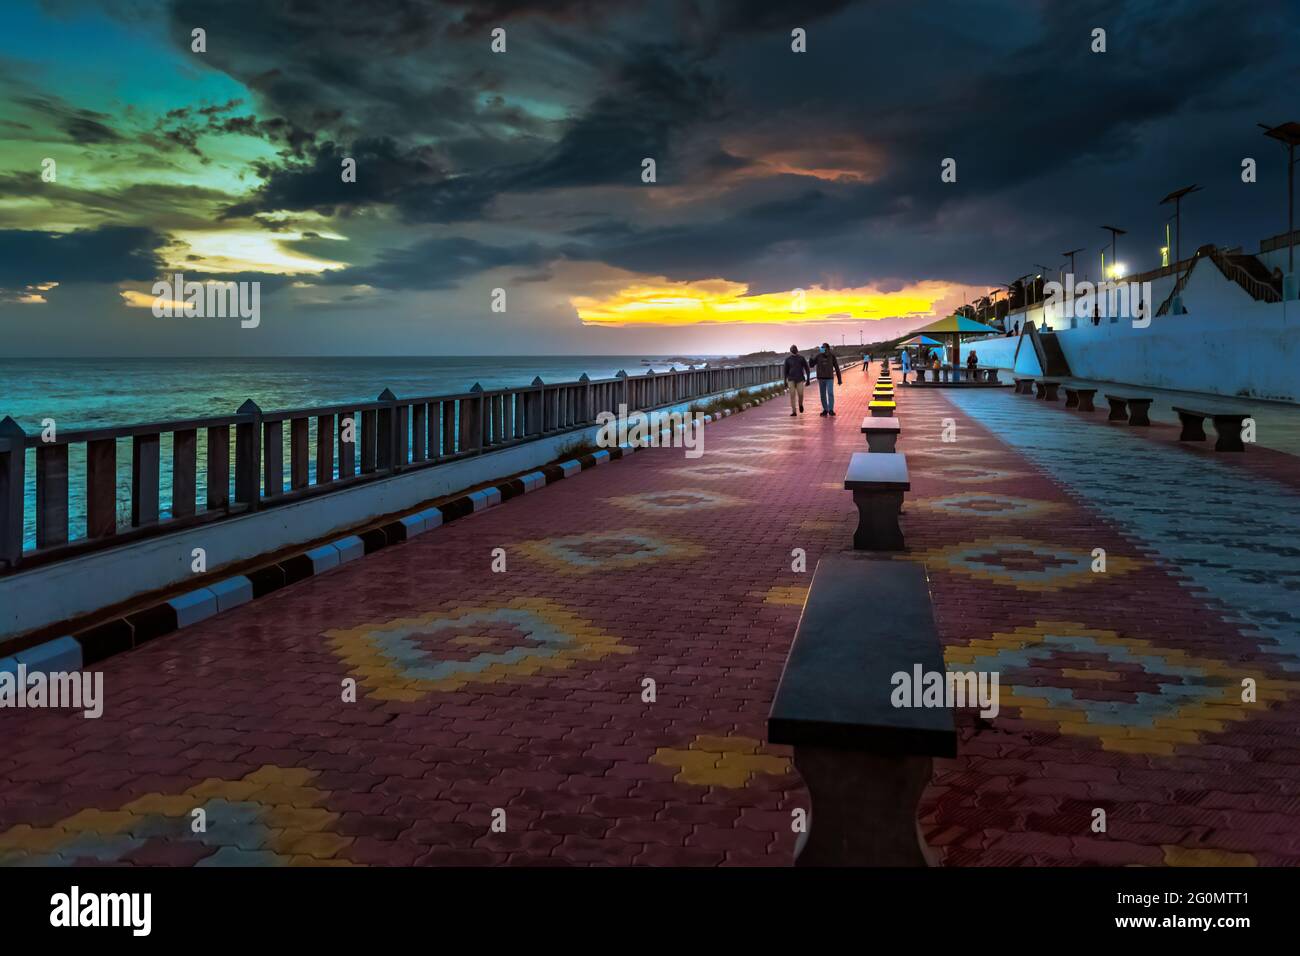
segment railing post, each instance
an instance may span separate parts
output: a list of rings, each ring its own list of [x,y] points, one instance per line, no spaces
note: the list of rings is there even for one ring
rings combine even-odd
[[[387,404],[377,410],[376,467],[379,471],[390,470],[396,467],[396,416],[395,411],[396,395],[387,387],[376,399]]]
[[[628,380],[628,376],[625,370],[619,370],[614,377],[620,380],[618,391],[619,404],[627,406],[628,410],[632,410],[632,404],[630,400],[630,389]],[[611,410],[617,413],[617,408]]]
[[[595,411],[593,405],[593,392],[588,374],[584,372],[578,381],[582,384],[582,396],[579,417],[581,423],[593,421],[595,417]]]
[[[543,415],[544,405],[544,384],[540,376],[536,376],[531,384],[538,390],[529,392],[525,397],[525,422],[527,435],[537,435],[542,433],[544,429]]]
[[[236,426],[235,477],[235,502],[247,505],[250,511],[256,511],[260,507],[262,410],[250,398],[238,408],[238,415],[247,417],[247,421],[239,422]]]
[[[0,423],[0,561],[10,568],[16,567],[21,560],[24,534],[25,442],[26,434],[13,418],[7,416]]]
[[[463,450],[477,450],[483,448],[483,430],[484,424],[482,386],[476,382],[469,390],[475,397],[468,400],[461,400],[460,417],[460,444]]]

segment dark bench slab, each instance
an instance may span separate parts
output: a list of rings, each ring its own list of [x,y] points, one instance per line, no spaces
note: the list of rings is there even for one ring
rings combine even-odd
[[[1243,422],[1250,417],[1252,413],[1222,410],[1199,410],[1175,406],[1174,410],[1179,416],[1182,427],[1179,441],[1205,441],[1207,436],[1204,430],[1204,421],[1207,417],[1212,420],[1217,435],[1215,451],[1245,452],[1245,445],[1242,439]]]
[[[1063,386],[1066,394],[1065,408],[1076,408],[1080,411],[1091,412],[1095,410],[1094,399],[1097,389],[1091,388],[1071,387],[1073,386]]]
[[[885,453],[858,453],[852,454],[844,481],[844,488],[853,492],[853,499],[859,513],[859,523],[853,538],[853,547],[858,550],[902,550],[905,542],[897,519],[902,507],[904,492],[911,490],[905,455],[899,452]]]
[[[880,417],[870,416],[863,419],[860,431],[864,434],[870,453],[893,453],[896,449],[896,442],[901,430],[899,420],[895,417]]]
[[[1139,397],[1118,395],[1108,393],[1104,395],[1110,406],[1108,421],[1122,421],[1127,419],[1131,426],[1150,426],[1149,409],[1153,399]]]
[[[796,850],[796,865],[925,865],[933,861],[917,828],[916,807],[931,774],[933,757],[956,757],[957,739],[952,711],[946,707],[894,707],[895,673],[944,673],[945,666],[933,614],[925,566],[916,563],[875,559],[864,555],[837,555],[819,560],[768,719],[768,740],[794,746],[794,763],[808,787],[812,801],[811,828]]]
[[[1015,390],[1015,394],[1023,394],[1028,395],[1033,393],[1034,378],[1014,378]]]

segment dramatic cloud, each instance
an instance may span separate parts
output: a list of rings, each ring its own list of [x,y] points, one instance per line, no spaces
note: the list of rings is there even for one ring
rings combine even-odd
[[[844,323],[912,314],[912,300],[870,311],[885,295],[912,296],[938,311],[1084,246],[1079,269],[1092,268],[1108,221],[1130,229],[1123,252],[1135,270],[1155,264],[1168,212],[1156,200],[1191,181],[1206,187],[1184,208],[1184,241],[1245,245],[1284,227],[1281,155],[1254,123],[1294,119],[1294,90],[1300,87],[1300,6],[1292,0],[1257,0],[1247,14],[1214,0],[968,0],[938,5],[822,0],[792,6],[777,0],[399,0],[371,8],[354,0],[115,0],[17,0],[25,15],[1,42],[0,228],[37,238],[0,266],[10,301],[58,303],[40,290],[50,282],[140,281],[155,268],[292,276],[303,313],[363,294],[378,312],[426,293],[423,312],[450,313],[495,269],[531,291],[511,298],[557,336],[598,324],[612,335],[675,289],[770,326],[767,303],[797,287],[847,293],[819,314]],[[53,268],[81,243],[93,280]],[[660,324],[687,330],[692,310],[663,307]],[[1259,183],[1240,182],[1242,158],[1258,159]],[[78,56],[103,35],[112,57]],[[43,157],[58,160],[58,181],[40,180]],[[207,30],[207,52],[190,52],[190,31]],[[491,31],[507,30],[507,53],[492,52]],[[793,28],[807,31],[807,53],[791,51]],[[1106,29],[1107,53],[1091,51],[1092,30]],[[940,163],[956,160],[957,182],[941,181]],[[111,249],[97,244],[110,228],[125,230]],[[356,182],[342,181],[343,160],[356,160]],[[644,159],[655,160],[655,182],[641,181]]]

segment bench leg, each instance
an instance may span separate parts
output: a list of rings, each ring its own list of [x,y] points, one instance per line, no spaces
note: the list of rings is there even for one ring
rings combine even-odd
[[[1045,397],[1047,401],[1053,402],[1057,401],[1058,395],[1058,386],[1054,385],[1048,385],[1046,391],[1046,395]]]
[[[1128,417],[1127,403],[1110,399],[1110,408],[1108,416],[1108,421],[1127,421]]]
[[[869,452],[877,453],[892,453],[896,451],[896,445],[897,433],[891,432],[882,432],[878,433],[865,433]]]
[[[1129,422],[1130,426],[1150,426],[1150,421],[1148,415],[1149,404],[1135,404],[1131,407]]]
[[[1093,397],[1089,395],[1080,394],[1078,398],[1078,410],[1082,412],[1092,412],[1096,410],[1093,402]]]
[[[1179,439],[1181,441],[1202,441],[1207,439],[1204,427],[1204,421],[1201,417],[1179,413],[1182,427]]]
[[[921,867],[939,864],[938,854],[928,848],[921,837],[917,819],[917,805],[932,774],[932,758],[914,756],[886,756],[816,747],[795,747],[793,762],[808,788],[811,799],[810,827],[796,848],[795,865],[800,867],[825,866],[900,866]]]
[[[904,549],[904,540],[898,521],[903,502],[903,492],[853,491],[853,497],[859,513],[859,522],[853,538],[854,550],[885,550],[900,551]]]
[[[1067,391],[1065,406],[1067,408],[1077,408],[1080,403],[1080,398],[1077,392]]]
[[[1236,419],[1222,424],[1218,421],[1214,422],[1215,429],[1217,437],[1214,451],[1245,452],[1245,447],[1240,430],[1241,424]]]

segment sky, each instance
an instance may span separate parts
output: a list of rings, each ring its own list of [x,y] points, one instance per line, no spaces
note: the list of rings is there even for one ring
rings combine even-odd
[[[1108,223],[1127,229],[1118,252],[1130,273],[1158,266],[1169,210],[1159,198],[1193,182],[1204,189],[1184,201],[1183,255],[1205,242],[1246,248],[1286,229],[1285,153],[1256,126],[1300,119],[1300,2],[1260,0],[1245,8],[1215,0],[963,0],[959,2],[706,0],[401,0],[372,4],[349,0],[5,0],[0,26],[0,355],[121,355],[723,354],[893,337],[1026,273],[1058,269],[1064,250],[1082,247],[1075,273],[1095,277]],[[155,283],[179,273],[187,280],[260,283],[257,326],[223,316],[155,317]],[[1242,182],[1242,160],[1256,160],[1256,182]]]

